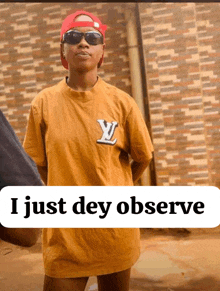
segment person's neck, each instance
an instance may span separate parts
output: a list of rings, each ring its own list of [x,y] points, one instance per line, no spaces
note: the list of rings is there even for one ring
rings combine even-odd
[[[98,78],[97,73],[97,69],[96,71],[94,70],[95,71],[86,72],[82,72],[82,73],[75,71],[69,71],[67,82],[67,85],[71,88],[76,91],[86,91],[90,90],[94,86],[97,81]]]

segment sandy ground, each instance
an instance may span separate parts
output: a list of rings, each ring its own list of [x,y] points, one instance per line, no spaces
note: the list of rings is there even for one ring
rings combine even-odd
[[[170,229],[156,229],[158,230],[147,229],[141,230],[142,235],[141,244],[141,255],[138,261],[132,269],[130,291],[215,291],[220,290],[220,228],[207,230],[199,229],[189,231],[182,229],[178,230]],[[0,241],[0,291],[41,291],[43,284],[43,269],[40,239],[37,244],[30,248],[23,248]],[[86,291],[96,291],[96,277],[91,277],[86,287]]]

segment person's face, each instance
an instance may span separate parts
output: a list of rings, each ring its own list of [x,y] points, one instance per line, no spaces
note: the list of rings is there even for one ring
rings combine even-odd
[[[102,44],[94,45],[90,45],[83,37],[79,43],[75,45],[71,45],[67,43],[62,44],[62,50],[63,56],[66,60],[68,63],[69,70],[84,71],[88,71],[92,70],[97,67],[98,64],[103,54],[104,45]],[[90,31],[96,31],[99,33],[97,30],[91,27],[76,27],[71,30],[76,30],[84,33]],[[81,19],[80,19],[80,21],[86,21]]]

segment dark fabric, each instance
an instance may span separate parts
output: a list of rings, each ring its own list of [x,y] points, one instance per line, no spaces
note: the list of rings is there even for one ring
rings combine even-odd
[[[33,160],[27,155],[19,141],[14,131],[8,122],[3,114],[0,109],[0,190],[5,186],[16,186],[20,185],[22,186],[27,185],[29,186],[42,185],[41,179],[36,166]]]

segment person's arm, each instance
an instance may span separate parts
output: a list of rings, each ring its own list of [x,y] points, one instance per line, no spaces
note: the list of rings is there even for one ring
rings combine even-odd
[[[134,184],[138,181],[149,164],[151,160],[148,160],[150,161],[144,163],[133,161],[132,161],[131,165],[132,177]]]
[[[3,114],[0,109],[0,190],[5,186],[36,186],[42,186],[41,179],[36,166],[32,159],[28,156],[22,147],[14,131]],[[27,229],[5,228],[0,223],[0,239],[17,245],[24,246],[31,246],[36,243],[37,239],[39,236],[40,230],[36,229]]]
[[[20,142],[13,129],[1,111],[0,112],[0,189],[5,186],[42,186],[41,179],[36,166],[33,160],[27,154],[24,150]]]
[[[34,245],[37,241],[39,237],[41,231],[40,229],[28,228],[10,228],[0,227],[0,239],[10,243],[24,247],[30,247]]]
[[[128,151],[131,156],[132,160],[131,165],[132,177],[134,184],[138,181],[146,168],[149,164],[152,158],[153,147],[146,124],[138,107],[134,100],[132,100],[132,106],[130,111],[127,117],[126,124],[126,130],[128,147]]]
[[[41,109],[37,106],[32,105],[31,108],[29,116],[28,123],[24,140],[23,146],[25,150],[31,157],[35,162],[36,164],[42,180],[43,181],[46,186],[47,184],[47,176],[48,172],[47,165],[47,160],[45,146],[45,134],[46,128],[42,115]]]
[[[37,166],[38,170],[38,171],[40,174],[41,178],[45,185],[47,185],[47,171],[48,173],[47,168],[46,166]]]

